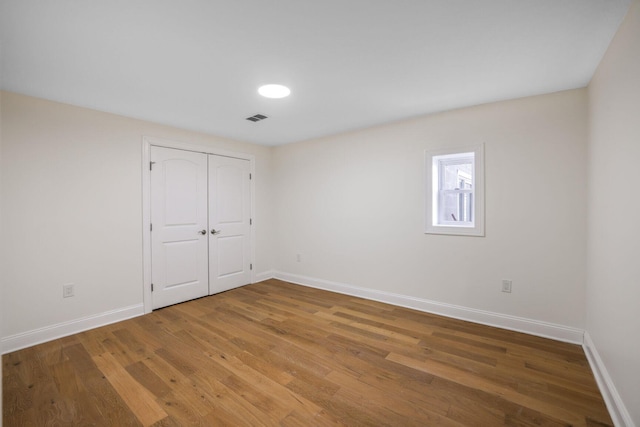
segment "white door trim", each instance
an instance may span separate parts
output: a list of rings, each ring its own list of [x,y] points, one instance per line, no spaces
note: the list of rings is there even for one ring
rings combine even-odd
[[[151,277],[151,221],[150,166],[151,157],[150,152],[151,146],[155,146],[192,151],[247,160],[250,162],[250,172],[254,179],[250,180],[251,202],[251,216],[254,222],[250,232],[251,256],[251,263],[255,265],[255,226],[256,222],[255,207],[255,156],[251,154],[229,151],[207,146],[175,141],[157,137],[143,136],[142,141],[142,219],[142,228],[143,246],[142,250],[143,260],[143,296],[144,314],[152,312]],[[255,267],[251,272],[251,283],[255,283]]]

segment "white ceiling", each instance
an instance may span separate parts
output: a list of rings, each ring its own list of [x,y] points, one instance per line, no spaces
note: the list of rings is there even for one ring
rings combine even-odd
[[[147,0],[0,0],[1,89],[265,145],[278,145],[460,107],[587,86],[631,0]],[[259,84],[282,83],[292,88],[291,97],[270,101],[256,94]],[[270,118],[256,123],[244,119],[259,112]]]

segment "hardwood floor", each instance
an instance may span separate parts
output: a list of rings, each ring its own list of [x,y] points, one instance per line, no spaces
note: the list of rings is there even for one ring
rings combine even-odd
[[[446,318],[366,300],[294,285],[274,279],[216,295],[169,307],[144,316],[3,355],[3,426],[95,425],[106,426],[252,426],[273,425],[294,426],[357,425],[426,426],[436,425],[467,426],[600,426],[612,424],[581,347],[517,333]]]

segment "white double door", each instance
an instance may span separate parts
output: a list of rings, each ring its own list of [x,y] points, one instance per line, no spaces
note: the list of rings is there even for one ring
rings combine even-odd
[[[151,228],[152,300],[154,309],[227,290],[250,283],[250,165],[248,160],[168,148],[151,146]]]

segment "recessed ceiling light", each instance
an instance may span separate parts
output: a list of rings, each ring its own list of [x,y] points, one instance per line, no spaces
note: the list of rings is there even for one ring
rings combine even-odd
[[[289,88],[285,86],[276,84],[270,84],[261,86],[258,90],[259,94],[265,97],[270,98],[275,98],[275,99],[287,97],[291,92]]]

